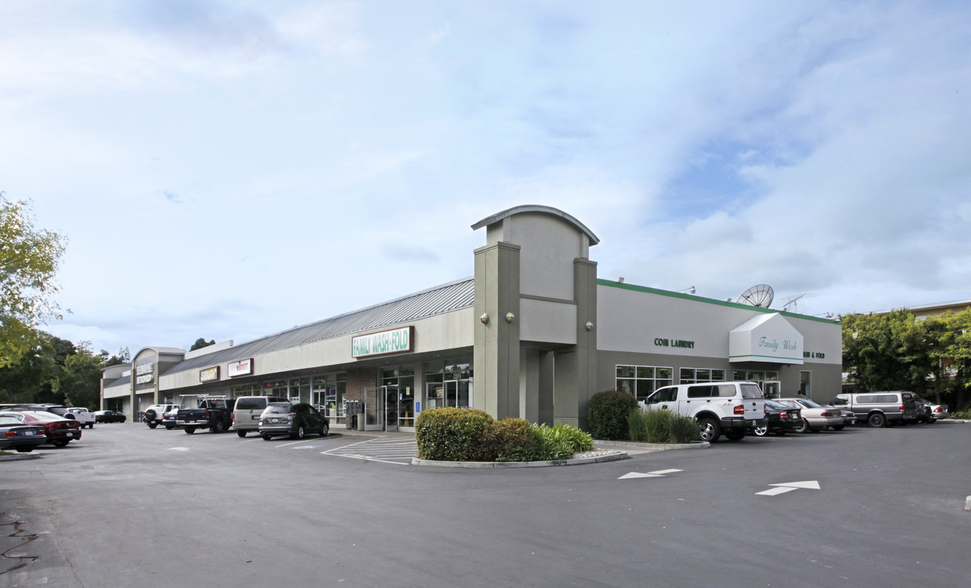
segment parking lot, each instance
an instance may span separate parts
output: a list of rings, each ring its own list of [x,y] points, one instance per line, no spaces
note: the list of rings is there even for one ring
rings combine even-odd
[[[965,550],[971,531],[971,513],[962,510],[971,490],[971,424],[939,423],[886,429],[852,427],[845,430],[718,443],[705,450],[637,453],[627,460],[571,467],[477,470],[409,466],[407,435],[382,438],[335,434],[296,441],[149,429],[139,424],[99,425],[64,449],[42,449],[39,459],[0,462],[0,525],[4,525],[0,586],[237,586],[241,585],[442,586],[861,586],[959,586],[971,576]]]

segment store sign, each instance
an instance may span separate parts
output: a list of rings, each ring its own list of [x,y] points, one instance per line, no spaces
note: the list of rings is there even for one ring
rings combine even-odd
[[[352,357],[356,358],[409,351],[413,350],[414,326],[397,329],[352,338]]]
[[[204,383],[219,380],[219,367],[217,366],[206,369],[200,370],[199,375],[199,379],[200,383]]]
[[[677,339],[655,338],[654,341],[655,346],[689,349],[694,349],[695,345],[695,341]]]
[[[804,351],[803,336],[784,318],[778,313],[756,316],[730,332],[729,351],[731,362],[764,362],[803,365]]]
[[[229,363],[227,371],[229,377],[233,377],[249,375],[253,375],[253,359],[250,358]]]
[[[152,382],[154,378],[154,372],[155,364],[147,364],[136,367],[136,384],[144,384]]]

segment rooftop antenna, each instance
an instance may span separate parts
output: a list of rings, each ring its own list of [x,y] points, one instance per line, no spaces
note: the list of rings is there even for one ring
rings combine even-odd
[[[793,308],[792,312],[797,312],[797,301],[802,298],[808,295],[807,292],[796,296],[787,297],[786,301],[783,306],[783,310],[787,311],[790,304]]]
[[[769,308],[774,298],[774,292],[771,286],[764,284],[759,284],[749,288],[742,293],[735,303],[764,308]]]

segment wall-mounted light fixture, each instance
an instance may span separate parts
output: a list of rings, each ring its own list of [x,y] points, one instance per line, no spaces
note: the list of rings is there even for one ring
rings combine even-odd
[[[591,321],[589,321],[585,323],[585,328],[587,331],[591,331],[593,329],[594,325]]]
[[[515,315],[511,312],[507,312],[506,316],[505,314],[505,319],[507,323],[513,323],[515,319]]]
[[[483,313],[480,317],[480,320],[483,324],[487,324],[489,321],[489,316],[487,313]]]

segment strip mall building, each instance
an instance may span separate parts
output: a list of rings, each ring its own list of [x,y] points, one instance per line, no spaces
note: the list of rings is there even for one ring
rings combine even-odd
[[[473,230],[485,229],[486,244],[474,251],[474,277],[238,345],[228,342],[189,352],[175,348],[145,347],[134,356],[132,364],[106,368],[102,384],[102,406],[132,415],[154,403],[193,404],[200,395],[274,395],[322,406],[336,429],[351,423],[369,430],[413,430],[415,417],[421,410],[449,406],[480,408],[496,418],[521,417],[536,423],[563,423],[586,427],[588,398],[601,390],[624,389],[640,399],[666,384],[732,380],[758,381],[769,395],[792,396],[799,392],[825,403],[841,389],[841,324],[835,321],[600,279],[588,251],[600,240],[577,219],[553,207],[526,205],[506,210],[471,225]]]

